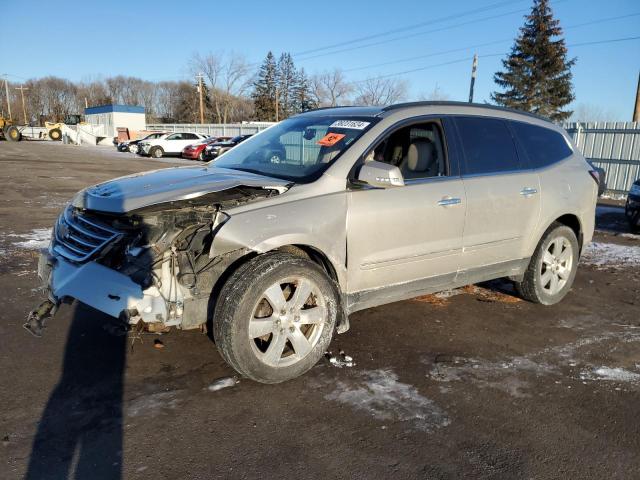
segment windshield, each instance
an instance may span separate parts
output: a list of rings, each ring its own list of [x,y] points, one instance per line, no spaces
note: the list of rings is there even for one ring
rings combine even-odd
[[[240,170],[293,181],[306,182],[314,180],[344,151],[369,128],[378,120],[373,117],[343,118],[334,116],[304,116],[285,120],[239,144],[210,163],[210,166]]]

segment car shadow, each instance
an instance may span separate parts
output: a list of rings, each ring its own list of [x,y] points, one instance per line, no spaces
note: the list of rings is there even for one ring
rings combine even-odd
[[[73,308],[73,315],[65,347],[63,370],[58,383],[51,394],[38,424],[37,432],[32,447],[26,478],[34,480],[74,478],[85,479],[120,479],[122,471],[123,419],[122,406],[127,337],[125,330],[117,328],[116,320],[76,301]],[[111,333],[100,325],[112,325]]]

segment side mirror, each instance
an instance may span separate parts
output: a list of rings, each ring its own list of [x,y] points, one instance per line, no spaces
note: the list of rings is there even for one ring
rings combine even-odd
[[[389,164],[377,161],[367,161],[360,169],[357,179],[371,186],[385,188],[400,186],[404,186],[404,180],[399,168]]]

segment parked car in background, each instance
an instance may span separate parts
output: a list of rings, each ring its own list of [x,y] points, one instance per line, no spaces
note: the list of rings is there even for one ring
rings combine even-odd
[[[252,136],[252,134],[246,134],[233,137],[227,141],[213,143],[205,147],[204,153],[203,160],[211,160],[216,158],[225,152],[231,149],[237,145],[241,143]]]
[[[182,158],[190,159],[195,160],[204,160],[204,151],[205,147],[211,144],[225,142],[229,141],[232,137],[219,136],[221,137],[210,137],[206,139],[196,143],[189,145],[183,149],[182,154]]]
[[[241,375],[265,383],[278,383],[305,373],[325,354],[334,333],[349,330],[348,314],[376,306],[496,278],[509,278],[524,299],[547,306],[558,303],[571,291],[581,253],[593,237],[597,196],[596,174],[562,128],[540,117],[494,106],[449,102],[418,102],[384,107],[350,107],[321,109],[290,117],[242,143],[207,165],[161,169],[104,182],[79,192],[61,214],[54,227],[52,243],[42,252],[38,269],[49,299],[30,316],[27,328],[41,331],[41,312],[55,308],[65,298],[75,298],[99,310],[134,325],[154,324],[154,328],[198,329],[211,320],[214,343],[225,360]]]
[[[137,153],[139,143],[143,141],[152,140],[157,139],[166,134],[168,132],[154,132],[143,137],[139,139],[133,140],[129,140],[117,143],[116,147],[119,152],[126,152]]]
[[[180,155],[185,147],[196,142],[204,140],[209,137],[203,134],[192,132],[177,132],[163,135],[157,139],[141,141],[138,145],[138,154],[155,158],[159,158],[165,155]]]
[[[631,231],[635,233],[640,231],[640,179],[637,179],[632,185],[628,193],[625,208],[625,214],[630,226]]]
[[[598,197],[602,196],[606,190],[606,172],[603,168],[595,166],[591,161],[588,161],[592,168],[597,174],[598,178]]]

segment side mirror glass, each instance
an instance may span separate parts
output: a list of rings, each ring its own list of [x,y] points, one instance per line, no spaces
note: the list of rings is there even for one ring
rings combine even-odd
[[[357,179],[362,182],[375,187],[385,188],[401,186],[404,186],[404,180],[401,172],[398,167],[385,163],[377,161],[370,161],[365,163],[360,169]]]

